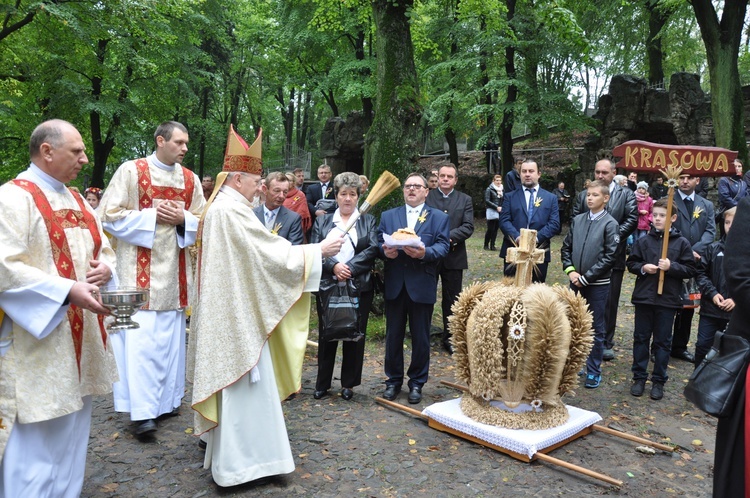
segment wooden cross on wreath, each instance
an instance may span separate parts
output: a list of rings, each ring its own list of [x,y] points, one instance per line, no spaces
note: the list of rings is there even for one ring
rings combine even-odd
[[[514,247],[508,248],[506,258],[507,262],[515,265],[516,268],[514,284],[519,287],[528,287],[532,282],[533,273],[536,269],[536,265],[544,262],[545,250],[536,248],[536,237],[537,231],[529,229],[521,229],[518,244]]]

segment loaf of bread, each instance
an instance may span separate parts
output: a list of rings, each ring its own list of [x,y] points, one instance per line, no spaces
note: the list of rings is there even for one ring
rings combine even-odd
[[[396,240],[404,240],[416,238],[418,237],[416,233],[413,229],[409,228],[401,228],[392,234],[392,238]]]

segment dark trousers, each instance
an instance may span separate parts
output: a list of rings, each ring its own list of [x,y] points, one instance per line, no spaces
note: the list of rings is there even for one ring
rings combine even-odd
[[[672,326],[676,310],[671,308],[642,304],[635,304],[635,315],[632,371],[634,380],[645,380],[649,377],[647,371],[650,355],[649,346],[653,335],[653,353],[655,357],[655,361],[651,378],[652,382],[664,384],[668,380],[667,369],[670,353],[672,334]]]
[[[699,365],[711,349],[716,332],[723,331],[728,324],[728,320],[710,316],[700,315],[698,327],[698,334],[695,353],[695,366]]]
[[[548,266],[549,262],[543,262],[545,263],[538,264],[535,268],[532,275],[532,282],[537,283],[545,283],[547,274]],[[516,269],[515,265],[511,265],[506,262],[504,265],[504,273],[506,276],[513,277],[516,273]]]
[[[690,337],[692,320],[694,315],[694,308],[682,308],[677,314],[674,323],[674,332],[671,353],[673,355],[678,355],[687,351],[687,347]]]
[[[441,303],[443,319],[443,332],[442,339],[444,342],[450,340],[450,333],[448,325],[448,320],[452,313],[451,309],[462,289],[462,282],[463,270],[446,269],[440,264],[438,270],[438,274],[442,284],[442,299]]]
[[[410,297],[404,286],[396,299],[385,301],[386,321],[386,342],[384,371],[387,378],[386,385],[399,387],[403,384],[404,372],[404,343],[406,323],[408,319],[412,342],[412,349],[411,360],[407,373],[409,380],[408,384],[409,388],[420,387],[425,384],[428,378],[430,355],[429,331],[434,305],[414,302]]]
[[[618,308],[622,285],[624,269],[613,269],[610,279],[609,294],[605,314],[605,320],[606,330],[604,346],[605,349],[612,349],[614,346],[614,338],[616,326]]]
[[[586,374],[601,375],[601,366],[603,354],[605,337],[605,312],[609,290],[609,285],[592,285],[580,288],[571,285],[571,289],[585,298],[593,315],[594,340],[594,344],[586,362]]]
[[[498,231],[499,225],[499,219],[493,219],[495,220],[487,219],[487,229],[484,242],[484,247],[489,247],[494,250],[495,248]]]
[[[366,342],[364,337],[357,341],[319,341],[318,350],[318,368],[315,389],[317,391],[324,391],[330,389],[335,363],[338,343],[342,342],[341,387],[352,388],[361,384],[361,379],[363,368],[363,362]],[[374,295],[374,291],[360,292],[359,328],[366,333],[368,320]],[[319,317],[323,312],[320,300],[315,300]]]

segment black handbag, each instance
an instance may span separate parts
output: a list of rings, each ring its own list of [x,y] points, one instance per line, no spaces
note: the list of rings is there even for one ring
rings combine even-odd
[[[692,374],[684,390],[685,397],[703,411],[709,414],[720,418],[730,416],[734,409],[741,392],[748,363],[750,359],[750,343],[745,338],[735,335],[728,335],[723,332],[716,332],[713,347],[705,358]]]
[[[322,280],[320,286],[318,296],[320,300],[322,311],[319,321],[319,340],[327,342],[332,341],[356,341],[364,339],[364,332],[359,330],[359,293],[352,279],[348,279],[345,283],[334,280]]]

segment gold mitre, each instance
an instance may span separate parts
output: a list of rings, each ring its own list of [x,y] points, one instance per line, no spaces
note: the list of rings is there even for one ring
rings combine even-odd
[[[260,131],[254,143],[249,147],[246,142],[234,129],[232,125],[230,126],[222,171],[229,172],[242,172],[260,175],[262,174],[262,128]]]

